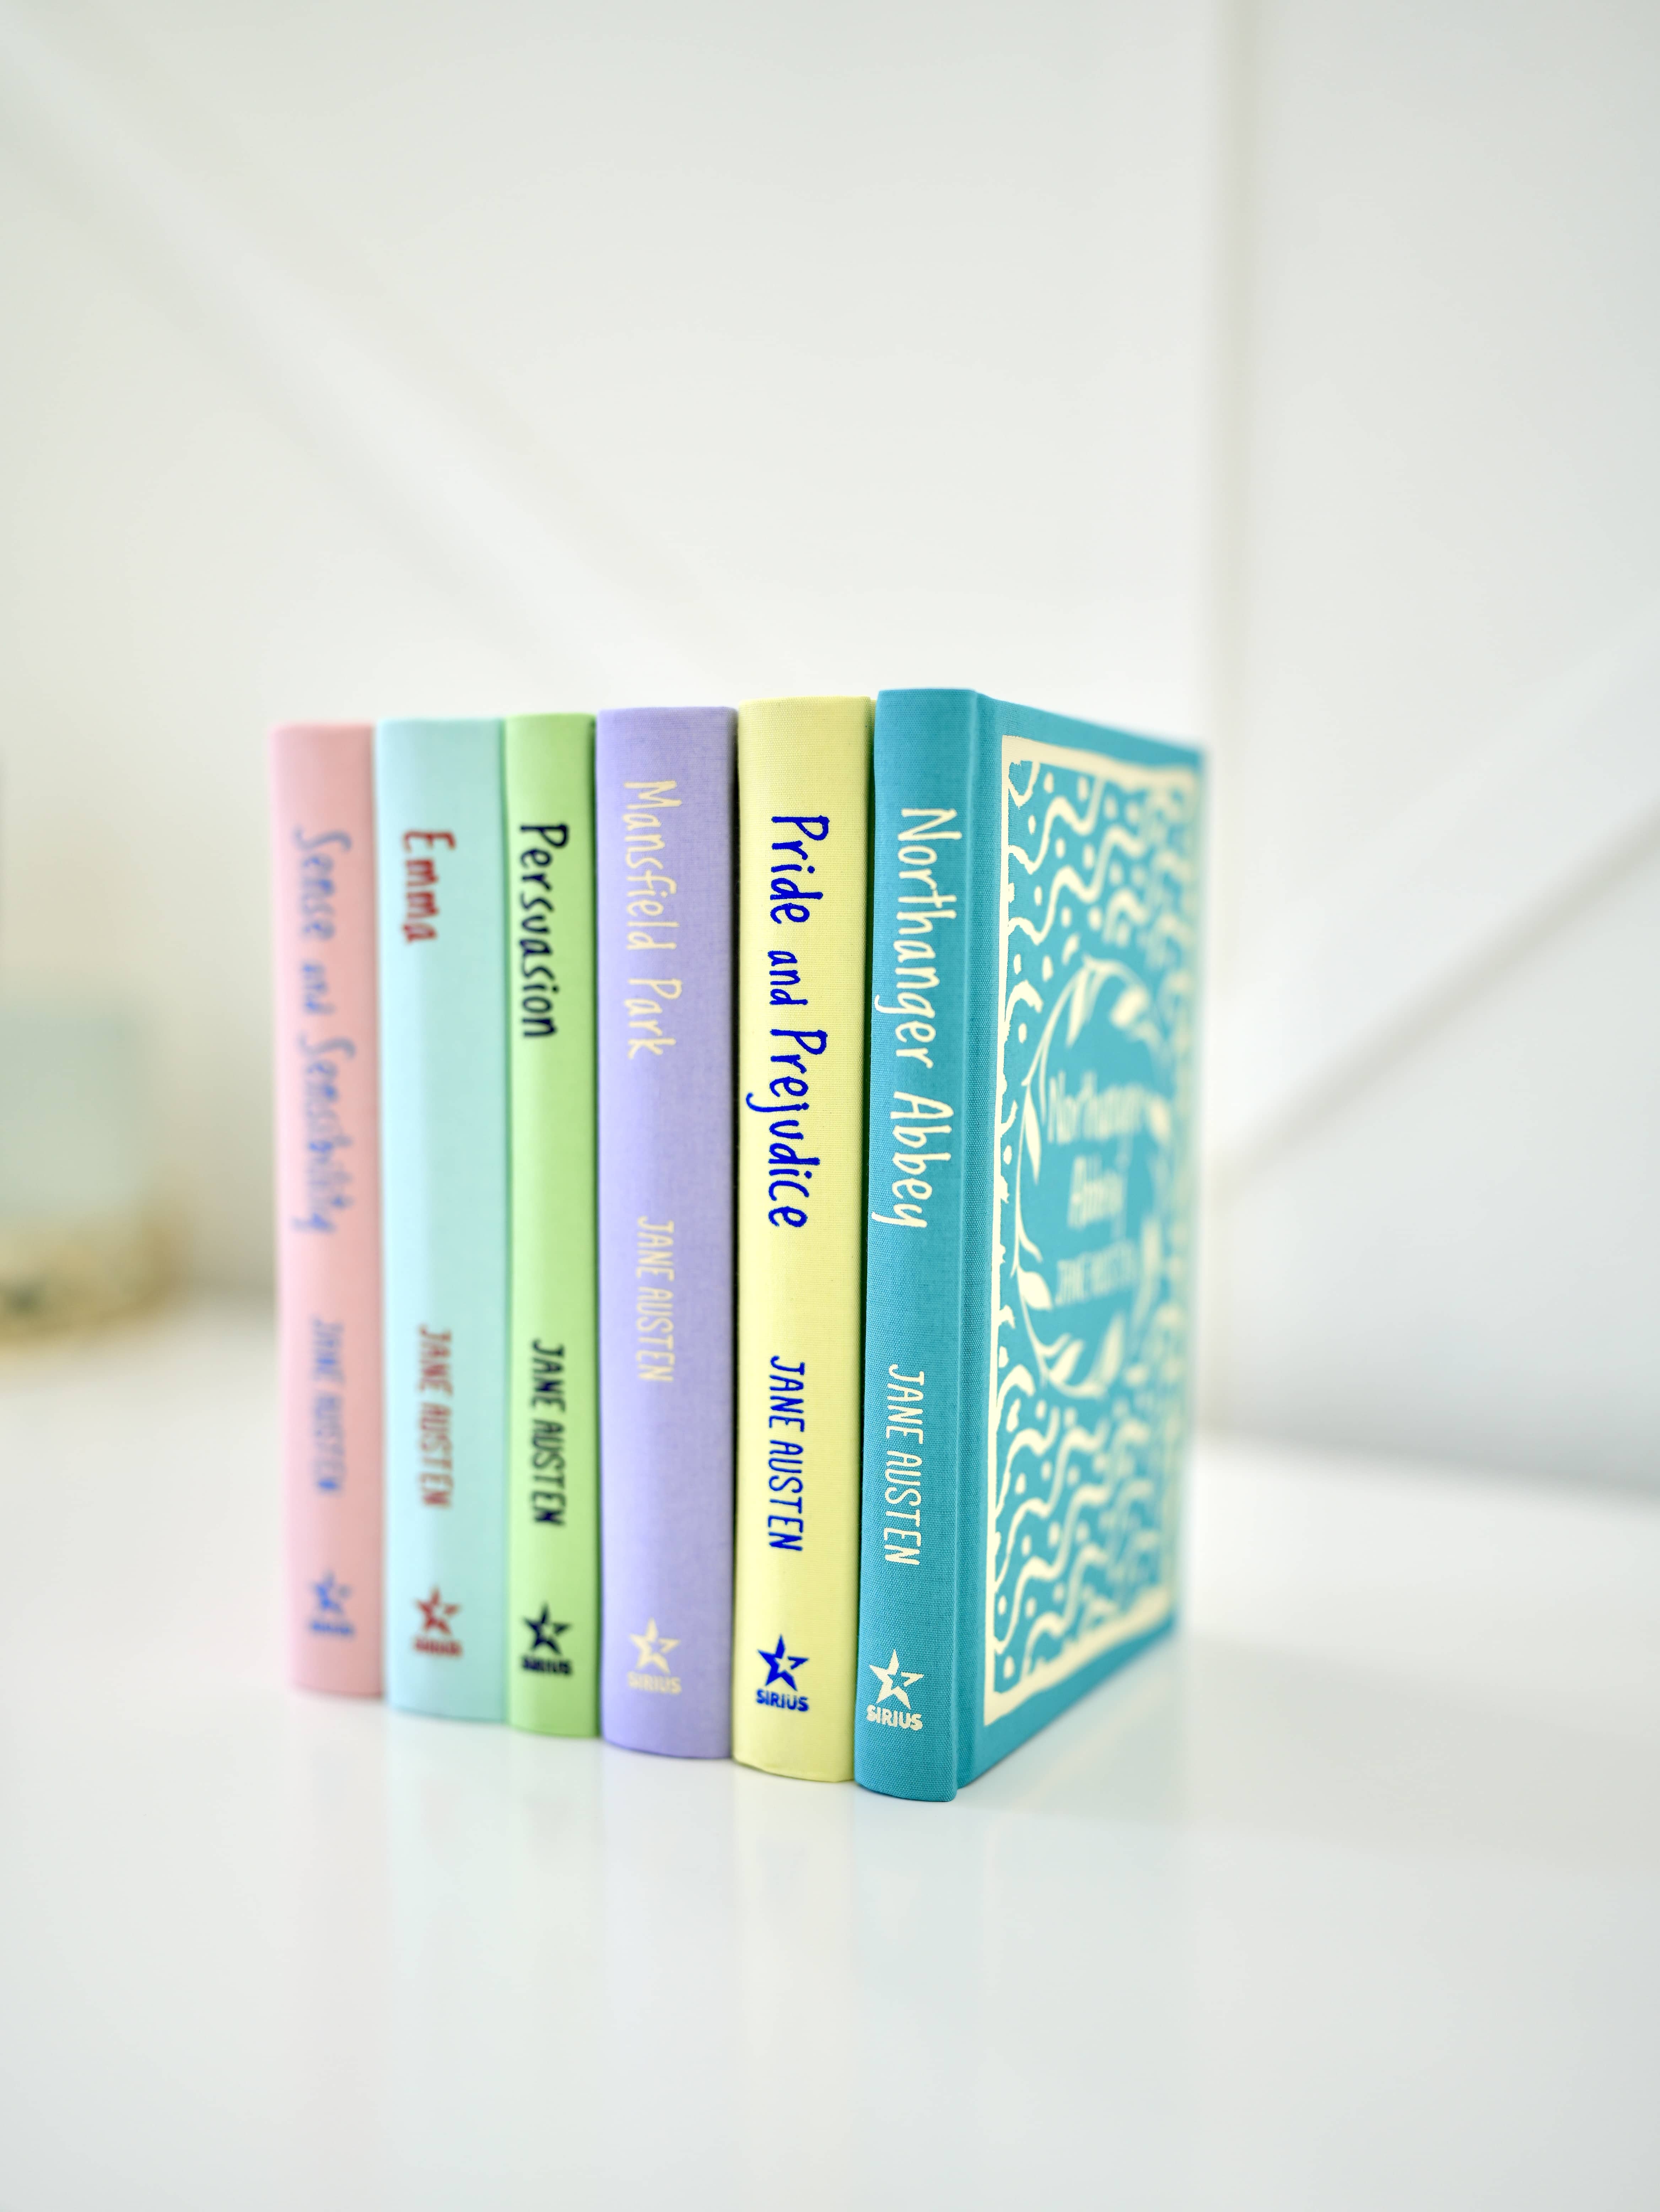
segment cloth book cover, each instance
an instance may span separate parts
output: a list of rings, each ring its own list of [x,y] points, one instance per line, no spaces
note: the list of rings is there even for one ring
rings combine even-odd
[[[602,1729],[608,1739],[631,1748],[688,1756],[724,1757],[730,1750],[733,1480],[733,921],[735,714],[729,708],[621,709],[597,716],[596,773],[598,1158],[603,1558]]]
[[[594,957],[593,717],[569,714],[509,718],[505,726],[511,1156],[511,1352],[509,1365],[509,1461],[507,1717],[512,1724],[550,1735],[594,1735],[598,1725],[599,1516]]]
[[[288,1652],[291,1679],[306,1688],[375,1696],[381,1688],[382,1409],[373,732],[367,726],[288,726],[273,732],[270,747],[275,934],[276,1232]]]
[[[827,1781],[851,1778],[859,1535],[869,811],[872,708],[866,697],[763,699],[739,708],[737,1470],[732,1742],[738,1760],[785,1775]]]
[[[1036,1730],[1173,1621],[1180,1480],[1188,1425],[1203,763],[1197,752],[960,691],[883,692],[875,716],[863,1499],[855,1775],[865,1785],[899,1796],[944,1800]]]
[[[493,720],[382,721],[376,732],[385,1373],[385,1678],[388,1699],[413,1711],[496,1721],[505,1717],[508,1227],[506,856],[501,724]]]

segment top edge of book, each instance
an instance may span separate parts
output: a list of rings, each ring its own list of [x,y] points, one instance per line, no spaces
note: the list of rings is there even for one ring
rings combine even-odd
[[[371,720],[320,719],[313,720],[301,718],[281,720],[270,726],[268,740],[274,745],[290,738],[329,739],[359,741],[372,735],[374,726]]]
[[[547,731],[591,735],[596,726],[596,714],[590,710],[536,710],[508,714],[503,718],[503,726],[508,732]]]
[[[397,716],[379,718],[374,726],[378,734],[385,736],[416,736],[473,738],[500,733],[504,726],[501,717],[487,715],[445,717]]]
[[[872,694],[796,694],[770,695],[746,699],[740,702],[738,712],[744,714],[764,710],[784,708],[794,709],[820,708],[827,709],[863,708],[868,712],[873,705]]]
[[[706,722],[729,725],[736,710],[731,704],[718,702],[678,704],[617,706],[599,708],[597,719],[609,725],[682,721],[693,724]]]
[[[1151,763],[1178,762],[1197,769],[1203,765],[1204,751],[1197,743],[1129,732],[1117,726],[1008,701],[966,688],[918,686],[887,689],[877,693],[877,709],[934,705],[938,708],[978,706],[1015,726],[1009,733],[1030,738],[1086,744],[1094,750]]]

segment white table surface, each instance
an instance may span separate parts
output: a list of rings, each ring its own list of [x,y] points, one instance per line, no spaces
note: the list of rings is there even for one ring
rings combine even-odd
[[[1207,1440],[1195,1469],[1184,1630],[943,1808],[291,1692],[278,1672],[271,1334],[257,1311],[203,1308],[0,1363],[0,2212],[79,2208],[455,2208],[942,2206],[1384,2208],[1660,2206],[1660,1506]]]

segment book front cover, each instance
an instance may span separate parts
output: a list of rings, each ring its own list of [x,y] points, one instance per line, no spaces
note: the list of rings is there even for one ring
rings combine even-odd
[[[1192,753],[1091,731],[1088,745],[1007,729],[998,741],[999,914],[990,1286],[980,1323],[987,1375],[978,1520],[983,1556],[978,1673],[971,1687],[974,1771],[1009,1748],[1173,1617],[1180,1478],[1187,1434],[1194,1177],[1195,1047],[1200,889],[1200,762]]]

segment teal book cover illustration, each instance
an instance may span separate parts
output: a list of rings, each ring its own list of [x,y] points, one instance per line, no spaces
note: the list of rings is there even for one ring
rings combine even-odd
[[[499,721],[382,721],[375,735],[384,1273],[385,1690],[390,1702],[416,1712],[498,1721],[505,1713],[508,1360],[508,1069],[503,737]]]
[[[878,698],[875,737],[865,1418],[856,1778],[889,1795],[948,1799],[1172,1624],[1189,1408],[1203,765],[1197,751],[964,692],[900,690]]]

